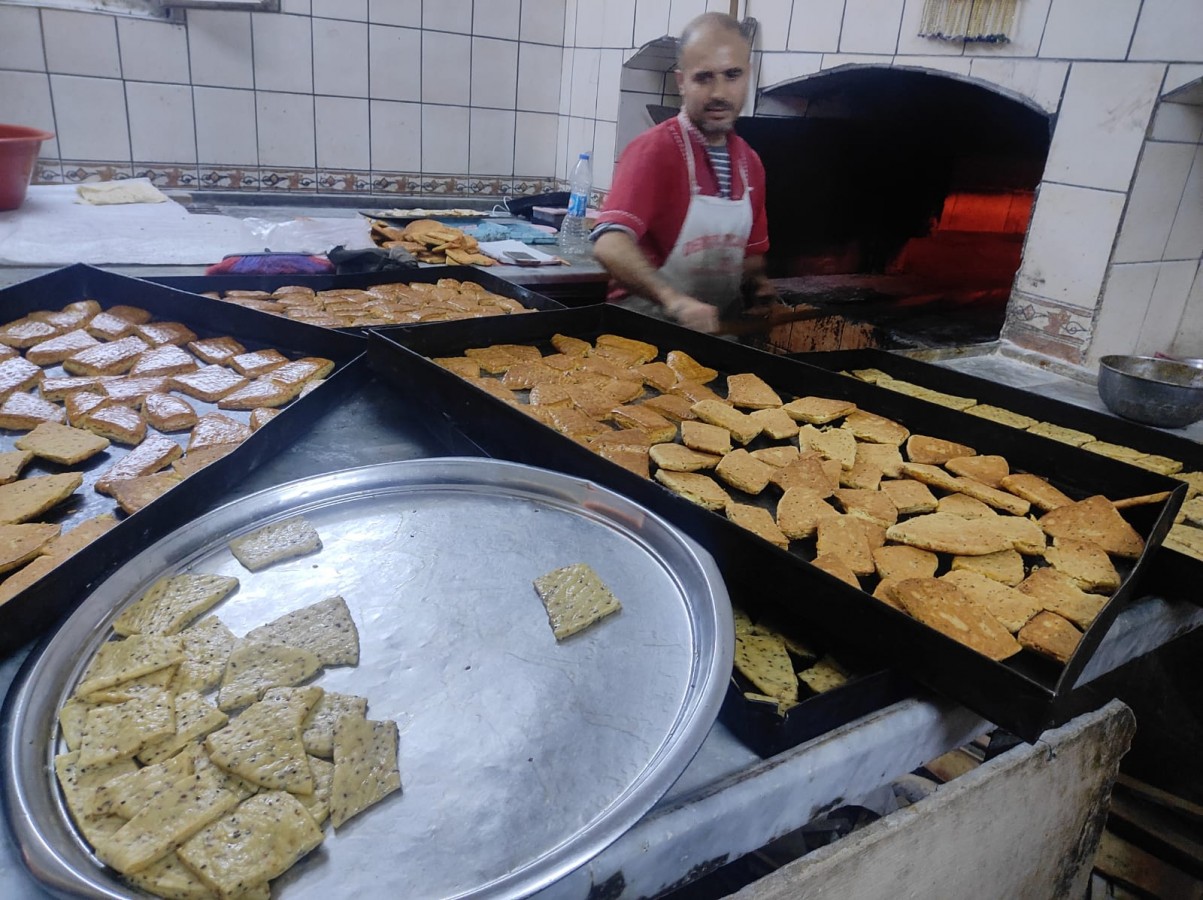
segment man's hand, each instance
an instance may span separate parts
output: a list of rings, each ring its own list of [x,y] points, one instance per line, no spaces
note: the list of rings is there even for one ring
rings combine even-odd
[[[715,333],[719,327],[719,319],[716,307],[681,293],[675,293],[663,303],[665,309],[677,322],[690,329],[709,334]]]

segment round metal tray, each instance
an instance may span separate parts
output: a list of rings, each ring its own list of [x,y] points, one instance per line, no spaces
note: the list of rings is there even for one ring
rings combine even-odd
[[[281,485],[214,510],[141,552],[102,584],[23,667],[4,705],[3,782],[6,820],[33,875],[53,891],[91,897],[140,897],[95,859],[73,829],[53,779],[52,757],[62,749],[55,716],[120,609],[163,574],[190,571],[237,575],[241,588],[213,610],[236,634],[334,593],[344,596],[361,631],[360,666],[328,669],[315,683],[329,689],[368,697],[370,718],[398,720],[403,790],[327,836],[323,846],[273,883],[273,896],[322,898],[355,892],[397,898],[520,897],[547,886],[593,857],[637,821],[668,789],[700,746],[718,711],[732,663],[733,631],[727,590],[711,557],[655,514],[590,482],[527,466],[484,459],[451,458],[400,462],[349,470]],[[624,604],[621,612],[561,643],[555,642],[531,580],[554,568],[581,561],[591,564]],[[252,574],[239,566],[226,547],[230,537],[295,513],[304,513],[322,536],[323,550]]]

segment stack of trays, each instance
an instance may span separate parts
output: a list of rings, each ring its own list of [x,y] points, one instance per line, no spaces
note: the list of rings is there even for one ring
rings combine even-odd
[[[1144,573],[1150,550],[1161,542],[1187,489],[1179,482],[1068,446],[828,372],[672,326],[609,305],[479,322],[449,322],[432,329],[407,327],[374,330],[368,344],[371,365],[410,397],[421,397],[435,416],[448,418],[487,453],[569,472],[616,489],[666,517],[703,544],[715,557],[730,585],[745,598],[753,620],[765,614],[800,634],[817,627],[831,636],[833,652],[850,651],[887,664],[961,701],[993,721],[1030,740],[1077,712],[1076,680]],[[430,359],[463,356],[467,349],[503,344],[531,345],[545,356],[555,353],[552,336],[594,342],[602,333],[652,344],[663,359],[668,350],[679,350],[721,374],[713,386],[722,391],[723,375],[755,375],[785,399],[815,396],[855,404],[857,409],[887,417],[910,432],[968,446],[983,454],[1003,455],[1013,471],[1039,474],[1074,501],[1101,494],[1112,499],[1160,495],[1158,500],[1123,510],[1144,551],[1116,561],[1120,583],[1087,626],[1063,665],[1028,650],[992,659],[867,593],[874,581],[864,580],[861,590],[813,565],[814,543],[807,538],[779,546],[631,469],[638,467],[616,453],[605,459],[588,446],[586,439],[568,437],[530,413],[524,392],[506,390],[498,378],[476,379],[476,385]],[[739,496],[741,507],[766,506],[766,497]],[[632,468],[610,461],[623,458]]]

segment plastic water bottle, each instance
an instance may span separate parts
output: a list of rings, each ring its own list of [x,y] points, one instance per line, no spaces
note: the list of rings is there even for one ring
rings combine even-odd
[[[586,152],[580,154],[570,179],[570,196],[568,204],[568,211],[561,224],[557,242],[559,249],[564,256],[580,258],[591,255],[586,217],[591,186],[591,171],[590,154]]]

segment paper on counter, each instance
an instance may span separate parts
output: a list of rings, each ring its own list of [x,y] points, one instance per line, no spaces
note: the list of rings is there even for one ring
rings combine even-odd
[[[526,254],[538,260],[540,265],[549,265],[562,264],[562,260],[558,257],[551,255],[519,241],[511,239],[502,241],[482,242],[478,244],[481,252],[505,264],[515,264],[513,260],[508,254],[512,252],[518,252]]]

